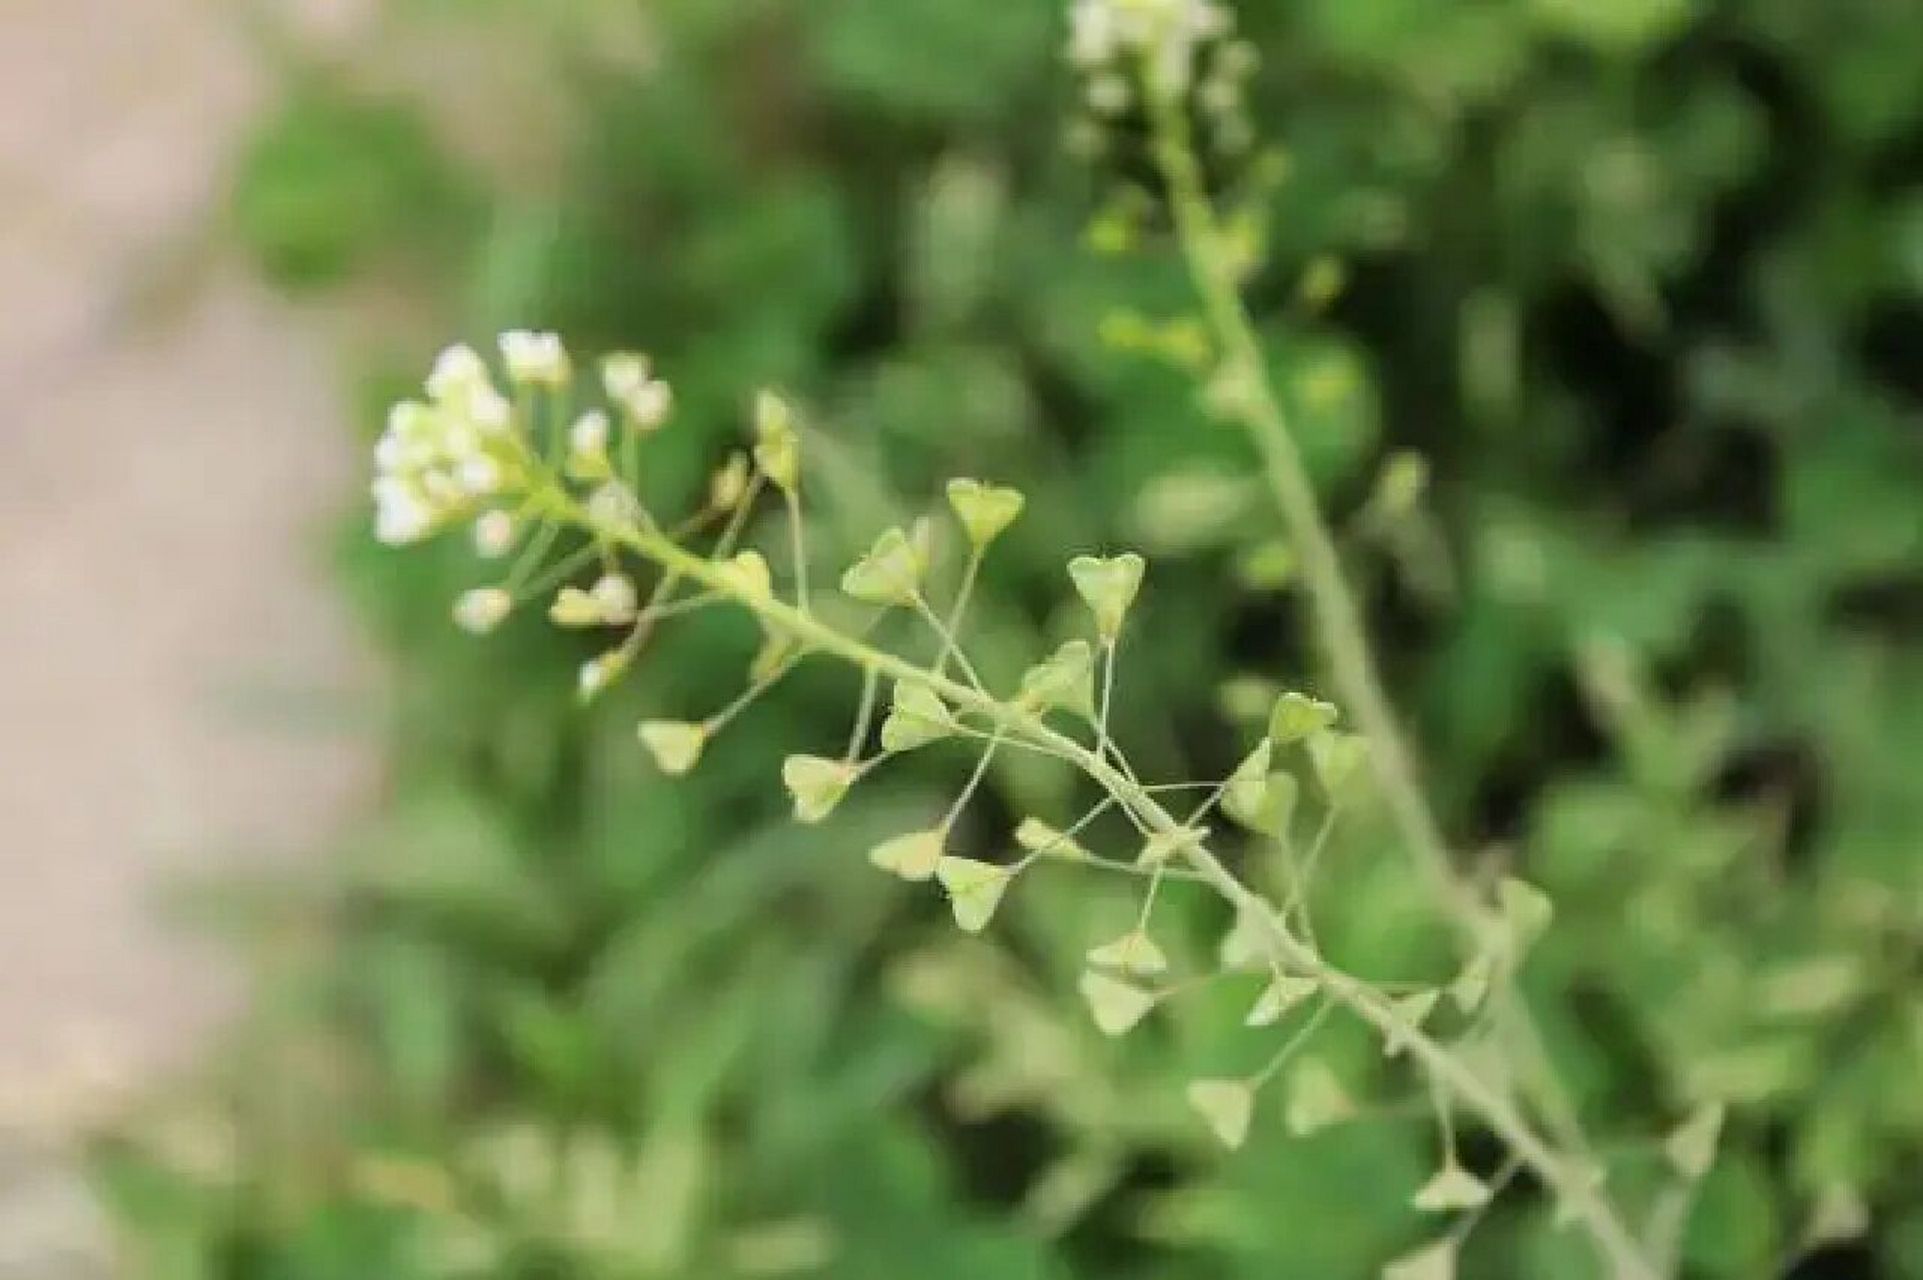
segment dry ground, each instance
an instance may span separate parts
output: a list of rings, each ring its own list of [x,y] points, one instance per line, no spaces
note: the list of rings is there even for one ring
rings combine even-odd
[[[0,1277],[83,1275],[79,1262],[57,1260],[85,1234],[86,1203],[32,1151],[185,1053],[222,1007],[221,968],[213,956],[156,920],[155,891],[182,872],[314,850],[365,779],[352,731],[298,726],[286,706],[356,704],[365,681],[322,579],[319,520],[348,491],[353,472],[332,398],[333,371],[313,327],[228,267],[198,265],[172,297],[149,296],[219,201],[223,155],[261,91],[246,49],[212,0],[0,0],[0,658],[0,932],[9,960],[0,970]]]

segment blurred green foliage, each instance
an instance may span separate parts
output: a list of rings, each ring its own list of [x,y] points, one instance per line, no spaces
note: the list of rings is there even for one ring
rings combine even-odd
[[[1732,1102],[1730,1133],[1684,1241],[1692,1277],[1923,1275],[1923,300],[1923,9],[1893,0],[1302,0],[1243,8],[1265,60],[1254,105],[1280,160],[1254,302],[1305,447],[1339,518],[1448,826],[1467,856],[1509,859],[1555,897],[1559,924],[1526,975],[1557,1057],[1634,1191],[1664,1125],[1709,1095]],[[1297,1139],[1270,1097],[1243,1153],[1218,1155],[1181,1103],[1182,1083],[1267,1051],[1236,1030],[1245,990],[1187,1003],[1120,1048],[1081,1025],[1069,995],[1081,952],[1127,918],[1129,901],[1078,881],[1024,887],[994,942],[964,942],[853,852],[940,805],[951,761],[861,792],[825,830],[792,828],[773,780],[781,754],[835,740],[848,693],[827,673],[784,690],[682,784],[653,777],[631,735],[637,718],[716,706],[733,688],[754,638],[723,624],[671,632],[621,691],[585,715],[566,696],[580,652],[535,621],[478,644],[447,623],[447,602],[480,572],[461,548],[404,558],[373,547],[357,510],[342,541],[343,580],[394,664],[388,795],[322,888],[285,888],[258,905],[258,1011],[193,1096],[104,1145],[99,1176],[146,1271],[164,1277],[955,1277],[1361,1278],[1422,1236],[1405,1199],[1433,1165],[1428,1134],[1381,1119]],[[1155,560],[1119,717],[1140,762],[1171,778],[1227,771],[1217,689],[1236,676],[1314,680],[1289,588],[1224,589],[1280,530],[1247,485],[1242,442],[1208,423],[1184,370],[1118,349],[1180,317],[1189,294],[1168,254],[1102,255],[1083,236],[1116,178],[1064,159],[1059,127],[1075,109],[1053,0],[514,5],[410,5],[387,20],[420,31],[505,22],[566,104],[546,176],[515,182],[434,141],[433,96],[304,72],[242,159],[233,228],[274,280],[303,289],[429,255],[449,327],[554,326],[578,348],[639,347],[656,355],[682,405],[651,478],[684,494],[735,438],[750,389],[779,383],[813,405],[824,484],[846,548],[951,473],[1019,482],[1031,511],[997,556],[979,622],[988,674],[1005,680],[1055,633],[1061,563],[1070,552],[1143,541]],[[1371,972],[1435,963],[1411,879],[1365,828],[1342,850],[1317,908],[1336,951]],[[1466,1275],[1583,1277],[1586,1251],[1518,1188],[1473,1240]],[[1377,462],[1395,447],[1427,456],[1433,480],[1415,515],[1372,517]],[[1029,764],[998,773],[995,806],[1059,818],[1066,778]],[[371,373],[370,406],[422,363],[426,340]],[[1225,922],[1189,903],[1182,946],[1210,947]],[[1337,1033],[1330,1054],[1399,1086]],[[985,820],[967,838],[991,852],[1004,832]]]

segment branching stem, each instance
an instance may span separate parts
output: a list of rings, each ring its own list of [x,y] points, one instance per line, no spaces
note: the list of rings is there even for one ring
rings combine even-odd
[[[1376,1030],[1387,1041],[1404,1044],[1432,1078],[1484,1121],[1585,1224],[1622,1280],[1660,1280],[1660,1276],[1587,1172],[1587,1164],[1562,1156],[1537,1130],[1509,1094],[1483,1078],[1455,1051],[1408,1021],[1389,998],[1365,981],[1331,965],[1290,931],[1274,907],[1230,872],[1202,840],[1182,840],[1186,870],[1259,925],[1262,946],[1271,962],[1315,979],[1326,994]],[[904,683],[926,687],[952,706],[992,724],[998,736],[1034,744],[1071,761],[1144,830],[1173,837],[1185,833],[1184,824],[1107,757],[1048,725],[1032,711],[934,672],[837,629],[766,592],[749,587],[714,562],[686,550],[653,526],[599,526],[551,479],[535,499],[555,518],[589,527],[655,564],[662,572],[690,579],[741,604],[766,626],[789,634],[805,652],[819,652]]]

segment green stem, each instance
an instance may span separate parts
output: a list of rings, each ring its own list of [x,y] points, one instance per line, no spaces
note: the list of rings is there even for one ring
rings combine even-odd
[[[1357,601],[1348,583],[1333,536],[1266,369],[1266,359],[1242,294],[1221,220],[1206,189],[1182,103],[1149,67],[1144,69],[1157,164],[1168,187],[1178,240],[1226,366],[1236,384],[1236,413],[1260,455],[1264,476],[1298,553],[1321,646],[1337,691],[1369,744],[1369,762],[1388,809],[1419,870],[1472,953],[1483,946],[1491,920],[1470,886],[1459,876],[1419,780],[1418,770],[1384,689]],[[1532,1097],[1566,1145],[1586,1150],[1582,1129],[1522,1003],[1505,987],[1494,994],[1498,1021]]]

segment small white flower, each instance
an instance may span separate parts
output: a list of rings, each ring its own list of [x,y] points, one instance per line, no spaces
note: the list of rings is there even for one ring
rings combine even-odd
[[[466,344],[457,344],[442,351],[436,359],[426,382],[427,393],[437,403],[449,403],[463,399],[478,389],[491,386],[487,368],[477,353]]]
[[[591,410],[581,415],[570,428],[570,446],[576,453],[604,455],[606,450],[610,434],[610,425],[606,414],[598,410]]]
[[[512,547],[517,532],[513,517],[507,511],[495,510],[484,513],[476,520],[473,531],[474,546],[477,554],[483,558],[496,559],[506,555]]]
[[[652,431],[663,425],[671,412],[673,403],[672,388],[663,380],[652,376],[650,364],[646,357],[633,353],[619,353],[605,358],[602,366],[603,384],[610,400],[617,405],[639,430]]]
[[[655,379],[646,383],[624,402],[624,407],[637,428],[644,431],[654,431],[664,425],[672,412],[673,402],[672,388],[665,380]]]
[[[598,607],[603,621],[611,624],[632,621],[638,606],[638,597],[634,583],[623,574],[611,572],[604,575],[594,584],[589,593]]]
[[[566,384],[570,374],[570,363],[561,339],[554,333],[523,330],[511,330],[500,335],[499,346],[509,378],[518,383],[558,387]]]
[[[411,544],[426,536],[432,526],[432,516],[429,508],[410,493],[395,490],[382,497],[377,494],[376,537],[384,544],[395,546]]]
[[[476,497],[485,497],[498,492],[503,484],[504,475],[500,462],[484,454],[477,453],[464,458],[459,465],[457,472],[459,484],[466,494]]]
[[[457,599],[453,613],[456,623],[464,630],[477,635],[486,634],[496,629],[512,610],[512,598],[506,590],[498,587],[470,589]]]
[[[464,404],[465,420],[485,434],[496,435],[503,433],[509,428],[512,418],[512,409],[509,401],[490,385],[482,385],[471,393]]]
[[[616,353],[605,357],[602,366],[603,384],[609,398],[617,402],[625,402],[650,380],[650,366],[646,357],[635,353]]]
[[[612,472],[607,450],[611,429],[607,415],[599,410],[589,410],[581,415],[569,429],[569,453],[567,468],[570,475],[581,480],[604,479]]]

